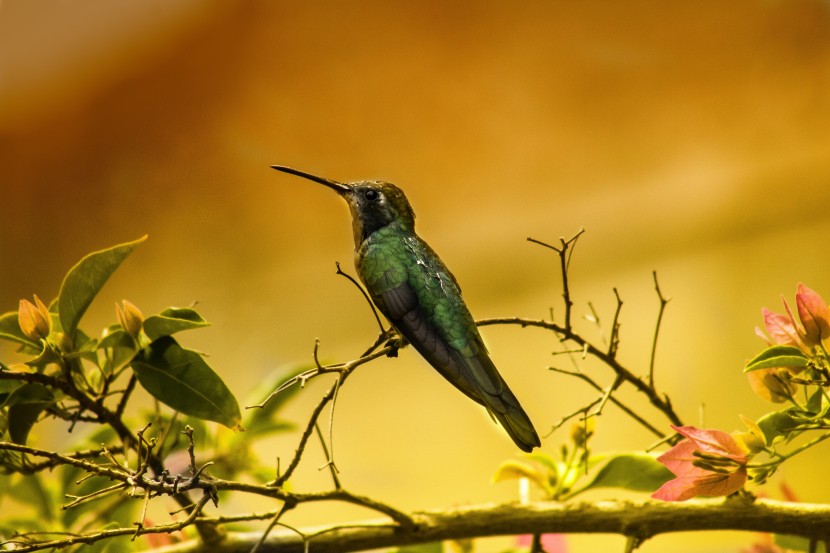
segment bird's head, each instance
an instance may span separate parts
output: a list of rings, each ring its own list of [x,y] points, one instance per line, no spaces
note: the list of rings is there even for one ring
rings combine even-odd
[[[359,181],[348,183],[343,183],[280,165],[271,165],[273,169],[298,176],[324,185],[336,191],[348,204],[351,212],[356,246],[358,246],[374,232],[394,222],[398,222],[405,230],[414,231],[414,213],[402,190],[392,183],[381,181]]]

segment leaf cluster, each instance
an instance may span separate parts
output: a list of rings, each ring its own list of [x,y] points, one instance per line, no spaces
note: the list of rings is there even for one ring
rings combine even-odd
[[[0,533],[5,543],[29,546],[65,539],[63,546],[96,529],[101,534],[131,528],[144,499],[136,533],[144,533],[146,504],[151,497],[170,494],[194,518],[198,513],[185,487],[202,489],[207,499],[218,499],[203,468],[211,464],[212,473],[229,478],[246,471],[261,479],[273,478],[273,468],[265,468],[253,455],[244,436],[261,436],[293,428],[289,423],[278,420],[279,411],[297,390],[289,390],[262,408],[243,414],[233,393],[202,354],[179,344],[180,333],[210,325],[193,307],[171,307],[145,318],[138,308],[126,300],[116,306],[116,321],[95,337],[79,327],[84,315],[112,274],[146,237],[87,255],[66,273],[58,296],[46,306],[36,295],[33,302],[21,299],[19,311],[0,314],[0,339],[16,344],[18,359],[13,363],[0,363],[0,499],[10,511],[15,504],[26,508],[0,520]],[[34,427],[56,423],[71,431],[79,427],[82,433],[71,440],[66,455],[39,450],[27,446]],[[134,415],[127,407],[137,386],[143,388],[156,402],[156,408]],[[270,391],[294,376],[295,372],[270,374],[262,383]],[[122,550],[123,540],[86,541],[93,550]],[[101,529],[100,513],[107,512],[108,525]],[[259,389],[252,401],[260,401],[268,392]]]

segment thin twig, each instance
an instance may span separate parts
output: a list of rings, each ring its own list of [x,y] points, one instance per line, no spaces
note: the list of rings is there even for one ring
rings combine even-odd
[[[560,238],[560,246],[554,246],[533,238],[527,238],[528,241],[556,251],[559,255],[562,278],[563,290],[563,299],[565,306],[565,317],[564,326],[569,334],[571,331],[571,310],[573,303],[571,299],[569,285],[567,276],[571,257],[572,247],[584,232],[584,229],[582,229],[569,239]]]
[[[608,354],[610,358],[614,359],[619,348],[620,338],[619,332],[620,330],[619,315],[620,315],[623,302],[616,287],[612,289],[616,299],[616,307],[611,329]]]
[[[197,469],[195,454],[195,448],[193,434],[194,434],[194,430],[189,424],[179,433],[187,436],[188,442],[188,446],[187,450],[189,459],[191,474],[195,476]]]
[[[308,440],[314,430],[314,425],[325,407],[335,396],[340,387],[355,368],[377,358],[382,357],[392,350],[391,346],[387,346],[370,354],[346,363],[322,368],[326,371],[339,373],[338,379],[320,400],[313,410],[293,457],[285,471],[274,480],[270,485],[274,487],[281,487],[290,477],[298,466]],[[298,376],[285,383],[282,388],[296,382]],[[316,375],[305,376],[306,380]],[[316,369],[312,370],[317,373]]]
[[[94,499],[98,499],[113,492],[123,490],[127,488],[126,484],[119,482],[120,483],[96,491],[83,496],[76,496],[69,494],[64,496],[73,501],[69,503],[61,507],[65,510]]]
[[[127,385],[120,399],[115,411],[115,415],[120,419],[123,415],[125,410],[129,399],[136,385],[137,381],[137,377],[134,372],[130,377],[128,381]]]
[[[542,320],[529,319],[517,317],[498,318],[480,319],[475,322],[479,326],[502,325],[517,325],[523,327],[534,327],[549,330],[577,344],[584,349],[586,353],[598,359],[611,369],[648,398],[652,405],[664,414],[672,425],[683,426],[682,421],[674,410],[669,398],[660,394],[609,354],[593,345],[578,334],[568,331],[562,326],[555,323]]]
[[[315,430],[327,461],[325,465],[319,469],[329,468],[335,489],[341,489],[341,484],[339,480],[337,468],[327,446],[323,435],[318,423],[315,423]]]
[[[339,262],[336,262],[336,267],[337,269],[336,274],[340,275],[346,278],[354,284],[358,288],[369,305],[373,313],[382,334],[385,330],[378,312],[365,289],[360,285],[354,277],[342,271]]]
[[[22,553],[41,550],[67,547],[80,544],[89,545],[102,540],[119,536],[170,533],[181,530],[193,524],[199,516],[203,507],[209,498],[205,495],[194,505],[189,514],[185,519],[168,524],[141,528],[137,530],[133,528],[118,528],[82,535],[73,535],[65,538],[33,543],[24,543],[19,540],[12,540],[0,542],[0,546],[15,543],[14,551]]]
[[[665,434],[656,428],[643,418],[612,395],[608,394],[608,400],[641,425],[659,438],[664,438]],[[604,397],[605,393],[603,387],[587,375],[583,373],[563,370],[553,367],[549,367],[550,370],[571,376],[582,380],[590,385],[596,390],[602,392]],[[589,406],[591,406],[601,400],[596,400]]]
[[[284,513],[293,508],[295,504],[294,503],[284,502],[279,511],[273,516],[268,525],[262,534],[261,538],[259,539],[249,553],[256,553],[263,544]]]
[[[649,367],[648,380],[649,386],[654,387],[654,371],[656,348],[663,315],[667,304],[670,300],[670,298],[665,298],[662,294],[659,285],[656,271],[653,271],[653,277],[655,289],[659,299],[660,303],[652,345]]]

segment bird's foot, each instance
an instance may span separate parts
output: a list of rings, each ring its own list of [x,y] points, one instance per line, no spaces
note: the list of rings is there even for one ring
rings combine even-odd
[[[407,343],[406,339],[401,335],[390,329],[389,333],[390,335],[386,342],[384,346],[389,348],[389,352],[387,354],[388,357],[398,357],[398,350],[408,344]]]

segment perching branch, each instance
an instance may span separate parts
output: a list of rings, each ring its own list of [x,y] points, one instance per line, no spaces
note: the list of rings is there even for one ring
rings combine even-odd
[[[358,523],[273,532],[258,549],[259,553],[304,553],[307,546],[313,553],[341,553],[433,542],[505,535],[544,533],[609,533],[632,538],[639,543],[662,534],[680,531],[735,530],[753,532],[772,532],[802,536],[825,541],[830,525],[830,506],[765,500],[749,502],[739,498],[711,500],[697,500],[681,503],[608,501],[591,503],[574,503],[542,502],[525,505],[486,505],[446,509],[412,514],[413,525],[408,528],[397,527],[380,520],[363,521]],[[225,542],[209,549],[196,540],[160,549],[157,553],[248,553],[262,533],[231,533]]]

